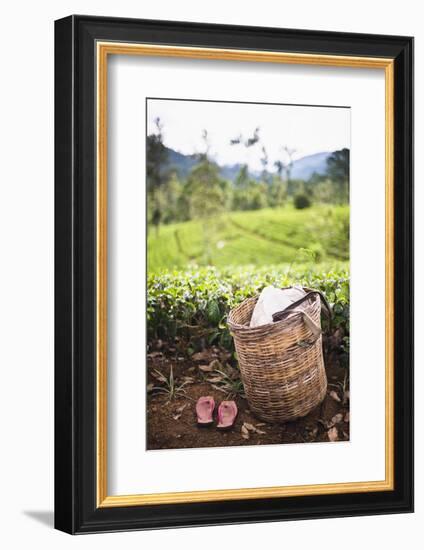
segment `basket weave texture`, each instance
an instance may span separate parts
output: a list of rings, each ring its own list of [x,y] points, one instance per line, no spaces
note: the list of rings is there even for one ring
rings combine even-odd
[[[234,340],[246,396],[251,410],[258,417],[269,422],[284,422],[305,416],[325,398],[327,382],[322,349],[322,336],[314,337],[304,320],[303,311],[309,315],[316,325],[321,326],[321,303],[318,295],[311,295],[309,299],[301,304],[283,320],[253,328],[248,327],[258,297],[247,299],[229,312],[228,324]]]

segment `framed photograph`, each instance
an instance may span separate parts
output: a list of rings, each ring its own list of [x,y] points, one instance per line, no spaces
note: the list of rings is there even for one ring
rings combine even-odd
[[[413,511],[413,38],[404,37],[77,16],[69,16],[55,25],[55,526],[71,534],[126,530],[406,512]]]

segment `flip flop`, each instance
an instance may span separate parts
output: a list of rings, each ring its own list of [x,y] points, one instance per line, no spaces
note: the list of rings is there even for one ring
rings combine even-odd
[[[222,430],[231,428],[233,426],[238,413],[237,404],[233,401],[222,401],[218,409],[218,421],[217,428]]]
[[[197,424],[202,427],[211,425],[213,422],[213,414],[215,407],[215,402],[212,396],[201,396],[198,400],[196,404]]]

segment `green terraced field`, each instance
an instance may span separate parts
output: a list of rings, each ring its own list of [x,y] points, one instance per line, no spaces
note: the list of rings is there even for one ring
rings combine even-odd
[[[297,210],[290,206],[278,209],[267,209],[245,212],[230,212],[208,225],[206,232],[201,221],[193,221],[161,226],[158,234],[151,228],[148,235],[148,268],[150,273],[165,268],[186,268],[190,265],[213,265],[220,267],[231,265],[268,265],[304,261],[308,254],[304,249],[310,250],[317,261],[349,259],[349,206],[316,206],[302,210]]]

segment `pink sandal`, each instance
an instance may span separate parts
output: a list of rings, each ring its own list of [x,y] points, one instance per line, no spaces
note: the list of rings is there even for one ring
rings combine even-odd
[[[231,428],[234,424],[238,413],[237,404],[233,401],[222,401],[218,409],[218,421],[217,428],[222,430]]]
[[[211,425],[213,422],[213,414],[215,407],[215,402],[212,396],[201,396],[198,400],[196,404],[197,424],[202,427]]]

